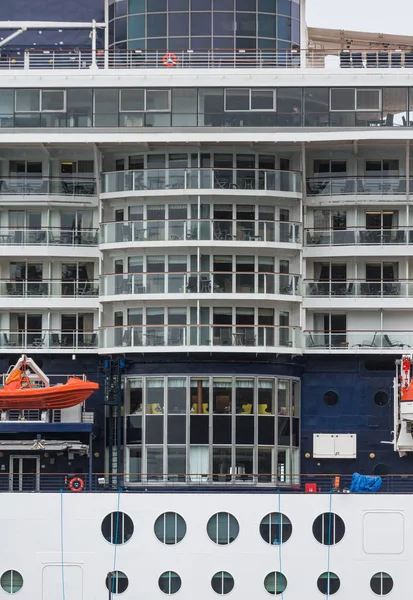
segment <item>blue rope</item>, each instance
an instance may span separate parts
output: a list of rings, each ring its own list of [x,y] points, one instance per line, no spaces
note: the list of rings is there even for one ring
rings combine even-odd
[[[332,511],[332,492],[330,489],[329,515],[328,522],[328,540],[327,573],[327,593],[326,595],[328,600],[330,593],[330,586],[331,582],[330,573],[330,563],[331,555],[330,557],[331,549],[331,533]]]
[[[114,549],[114,555],[113,570],[111,590],[112,596],[115,592],[115,588],[116,576],[115,577],[116,569],[117,550],[118,542],[119,525],[120,505],[120,495],[123,489],[119,488],[118,493],[117,509],[116,518],[115,533],[114,542],[115,540]]]
[[[283,594],[284,592],[283,583],[282,560],[282,546],[283,542],[282,537],[282,526],[281,503],[281,497],[280,490],[278,490],[278,510],[280,522],[280,526],[279,543],[278,548],[279,546],[279,562],[280,582],[282,591],[281,592],[281,599],[283,600],[284,596]],[[277,585],[277,584],[276,580],[275,583],[275,589]]]
[[[63,514],[63,489],[60,489],[60,530],[61,552],[61,567],[62,575],[61,573],[62,587],[62,600],[65,600],[65,589],[64,566],[64,537]]]

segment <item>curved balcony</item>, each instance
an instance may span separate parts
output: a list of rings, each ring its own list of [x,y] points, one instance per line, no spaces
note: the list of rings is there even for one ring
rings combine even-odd
[[[400,280],[394,281],[376,280],[370,281],[364,280],[348,279],[345,281],[333,281],[305,280],[304,285],[305,297],[346,298],[413,298],[413,280]]]
[[[184,190],[209,193],[216,191],[224,193],[240,193],[257,194],[269,192],[286,193],[300,195],[302,191],[302,178],[301,173],[293,171],[246,169],[200,168],[184,169],[147,169],[128,171],[115,171],[102,174],[102,194],[117,194],[123,192],[135,192],[146,196],[149,192],[162,191],[178,192]]]
[[[214,241],[218,243],[245,242],[252,243],[301,244],[302,240],[302,228],[300,223],[283,221],[249,221],[214,219],[180,219],[176,220],[146,220],[102,223],[100,230],[100,244],[132,244],[139,243],[144,245],[151,242],[170,242],[175,244],[183,241],[190,246],[203,242]]]
[[[49,196],[53,195],[69,197],[86,196],[92,196],[96,194],[96,184],[95,179],[91,178],[69,177],[71,178],[53,177],[45,177],[41,176],[0,177],[0,196],[41,196],[45,195]]]
[[[190,296],[196,294],[207,295],[216,294],[222,296],[228,294],[261,295],[279,295],[283,296],[282,300],[301,300],[301,279],[300,275],[262,272],[186,272],[160,273],[130,273],[101,275],[100,284],[101,301],[106,297],[121,296],[121,298],[114,298],[124,300],[124,295],[137,296],[168,294],[177,294],[180,299],[183,294]]]
[[[318,352],[324,352],[327,350],[333,353],[340,353],[344,352],[369,354],[370,353],[387,353],[400,354],[405,350],[413,346],[413,331],[375,330],[358,330],[336,331],[327,332],[313,330],[315,331],[303,331],[305,351]]]
[[[28,350],[32,353],[40,353],[49,350],[52,352],[71,353],[74,351],[82,353],[95,352],[98,346],[98,336],[96,331],[90,331],[51,329],[27,330],[16,331],[15,330],[0,330],[0,352],[19,352]]]
[[[345,229],[305,229],[305,256],[326,257],[347,256],[354,256],[355,247],[359,256],[367,256],[374,255],[379,252],[383,255],[396,255],[404,256],[408,251],[409,246],[413,241],[413,227],[376,228],[350,227]]]
[[[312,197],[325,196],[329,197],[336,196],[373,196],[377,197],[400,196],[406,196],[406,177],[390,177],[386,176],[360,177],[352,177],[348,176],[338,177],[320,177],[308,178],[306,182],[307,196]],[[413,182],[411,179],[410,186]]]
[[[100,351],[125,352],[158,352],[167,350],[173,352],[220,352],[227,351],[230,346],[232,352],[301,353],[301,328],[292,326],[242,325],[183,325],[147,325],[111,327],[101,327],[100,332]]]

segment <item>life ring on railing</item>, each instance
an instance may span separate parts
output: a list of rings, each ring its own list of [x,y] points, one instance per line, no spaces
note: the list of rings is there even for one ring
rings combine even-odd
[[[71,479],[70,480],[68,486],[71,492],[79,492],[83,491],[85,484],[84,485],[84,480],[79,477],[75,477]]]
[[[165,67],[169,68],[171,67],[175,67],[178,62],[178,59],[176,55],[172,53],[166,53],[163,57],[162,61]]]

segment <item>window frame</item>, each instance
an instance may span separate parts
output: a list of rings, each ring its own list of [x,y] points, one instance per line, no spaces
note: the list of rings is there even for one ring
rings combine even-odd
[[[241,87],[230,87],[228,88],[224,88],[224,112],[231,113],[254,112],[266,112],[270,113],[277,112],[276,88],[261,88],[255,87],[251,88]],[[228,91],[234,91],[239,90],[248,91],[248,109],[244,110],[236,109],[231,109],[227,108],[227,95]],[[272,92],[273,100],[273,109],[252,109],[252,92],[265,91]]]
[[[129,113],[141,113],[145,112],[146,104],[146,89],[144,88],[120,88],[119,91],[119,98],[118,102],[119,112],[120,114]],[[123,109],[122,106],[122,92],[125,91],[130,91],[132,90],[139,90],[143,91],[143,108],[141,109]]]
[[[40,114],[41,112],[41,103],[42,105],[41,98],[42,94],[41,93],[42,90],[38,88],[15,88],[14,92],[14,112],[17,114],[25,114],[29,113]],[[38,92],[39,102],[39,109],[34,111],[20,110],[17,107],[17,100],[18,92],[20,92],[21,91],[33,91]]]
[[[171,96],[171,92],[172,88],[145,88],[145,101],[144,106],[145,112],[152,113],[171,113],[172,109]],[[164,109],[148,109],[147,106],[147,96],[148,92],[167,92],[168,100],[168,108]]]
[[[383,88],[379,87],[369,87],[363,88],[353,87],[330,87],[329,92],[329,112],[346,112],[350,113],[359,112],[378,112],[382,111]],[[333,92],[339,90],[354,90],[354,109],[336,109],[332,107],[332,96]],[[359,92],[365,92],[363,91],[374,92],[378,92],[379,96],[379,100],[378,107],[365,109],[358,106],[358,96]]]
[[[49,89],[45,88],[40,90],[40,112],[43,113],[65,113],[67,108],[67,89]],[[43,109],[43,94],[46,92],[56,92],[63,93],[63,108],[61,109]]]

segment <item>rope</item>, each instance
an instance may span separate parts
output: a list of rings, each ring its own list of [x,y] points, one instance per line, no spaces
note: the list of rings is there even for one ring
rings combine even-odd
[[[327,563],[327,592],[326,597],[329,598],[330,594],[330,586],[331,582],[330,573],[330,565],[331,555],[330,557],[331,549],[331,533],[332,511],[332,490],[330,490],[329,512],[328,525],[328,540]]]
[[[61,569],[62,591],[62,600],[65,600],[65,589],[64,566],[64,537],[63,514],[63,489],[60,489],[60,531],[61,553]]]
[[[279,489],[278,491],[278,510],[280,522],[280,535],[278,549],[279,547],[279,564],[280,582],[282,591],[281,592],[281,600],[283,600],[284,596],[283,578],[282,565],[282,547],[283,543],[282,536],[282,528],[283,522],[282,524],[281,503],[281,494]],[[275,580],[275,587],[277,586],[277,582]]]
[[[114,542],[115,540],[114,549],[113,574],[112,577],[111,593],[112,597],[115,592],[115,588],[116,576],[115,577],[116,569],[117,550],[118,542],[119,524],[120,508],[120,496],[123,489],[119,488],[118,493],[117,509],[116,518],[115,533]]]

